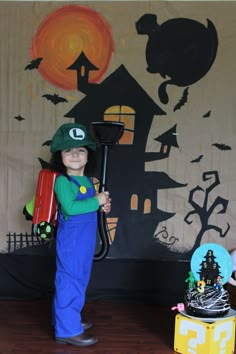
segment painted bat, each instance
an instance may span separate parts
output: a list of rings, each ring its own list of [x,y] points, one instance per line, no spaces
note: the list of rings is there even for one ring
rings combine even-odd
[[[62,97],[57,94],[52,94],[54,95],[48,94],[46,94],[41,97],[45,97],[48,100],[50,101],[55,105],[62,102],[69,102],[66,99]]]
[[[25,70],[30,70],[37,69],[39,66],[43,58],[39,57],[40,58],[37,58],[31,61],[30,64],[28,64],[25,68]]]

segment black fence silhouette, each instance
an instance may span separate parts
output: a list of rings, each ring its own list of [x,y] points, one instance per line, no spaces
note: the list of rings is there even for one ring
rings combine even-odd
[[[21,233],[17,234],[18,233],[10,233],[10,231],[7,235],[8,253],[11,253],[17,250],[30,246],[38,246],[39,244],[43,244],[45,241],[33,234],[29,234],[26,232],[25,234]]]

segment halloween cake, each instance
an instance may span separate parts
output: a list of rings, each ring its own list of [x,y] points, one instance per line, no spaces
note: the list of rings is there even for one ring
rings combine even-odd
[[[184,300],[185,310],[188,315],[199,317],[223,317],[230,311],[230,303],[228,291],[224,289],[224,285],[228,280],[232,273],[232,260],[228,251],[218,244],[209,243],[201,246],[195,251],[191,259],[191,270],[189,273],[189,277],[185,280],[189,284],[188,289],[185,294]]]
[[[233,271],[231,276],[226,285],[226,288],[229,294],[230,301],[231,307],[234,310],[236,310],[236,249],[235,249],[230,253],[231,255],[231,257],[233,265]]]

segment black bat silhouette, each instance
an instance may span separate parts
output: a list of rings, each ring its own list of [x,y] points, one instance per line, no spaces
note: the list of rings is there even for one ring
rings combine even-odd
[[[45,97],[45,98],[53,103],[55,104],[53,105],[55,105],[62,102],[68,102],[65,98],[61,97],[57,94],[52,94],[54,95],[48,94],[46,94],[41,97]]]
[[[19,121],[25,120],[25,118],[20,115],[16,116],[14,118]]]
[[[53,140],[49,140],[45,141],[42,145],[43,146],[50,146],[52,141]]]
[[[209,111],[205,113],[205,114],[201,117],[206,118],[210,117],[211,113],[211,110],[209,110]]]
[[[38,68],[43,58],[39,57],[40,58],[37,58],[31,61],[30,64],[28,64],[25,68],[25,70],[29,70],[36,69]]]
[[[218,149],[223,151],[227,150],[231,150],[232,149],[229,145],[217,143],[215,143],[211,145],[214,146],[218,148]]]
[[[174,110],[174,112],[182,107],[187,101],[188,91],[189,87],[187,87],[183,92],[183,94],[179,101],[174,108],[173,112]]]
[[[50,168],[50,163],[46,161],[39,157],[38,158],[38,159],[42,168],[42,169],[46,169]]]
[[[200,162],[200,161],[204,155],[201,155],[199,156],[195,159],[189,162],[193,163],[197,163]]]

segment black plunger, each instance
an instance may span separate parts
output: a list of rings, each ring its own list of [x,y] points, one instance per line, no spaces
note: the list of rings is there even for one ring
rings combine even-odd
[[[120,122],[106,121],[102,122],[91,122],[95,138],[102,148],[102,157],[101,162],[100,183],[99,192],[106,192],[108,163],[108,158],[109,152],[112,146],[115,145],[122,136],[124,131],[124,124]],[[104,211],[100,208],[98,214],[98,228],[101,241],[101,245],[100,250],[94,257],[94,261],[100,261],[106,257],[108,253],[109,249],[109,239],[106,220],[106,216]]]

